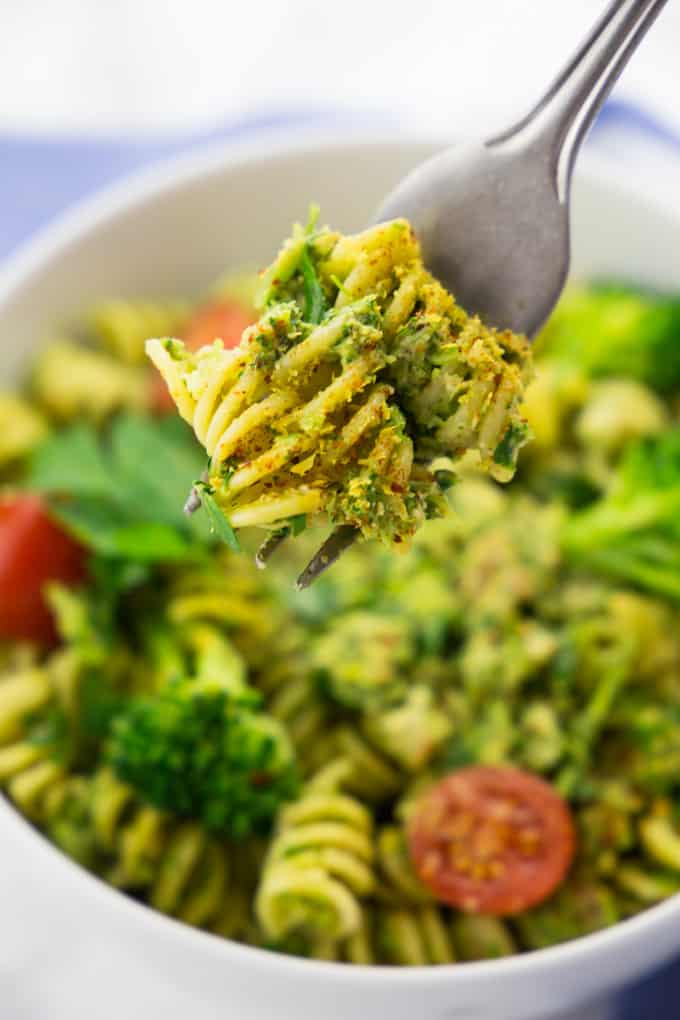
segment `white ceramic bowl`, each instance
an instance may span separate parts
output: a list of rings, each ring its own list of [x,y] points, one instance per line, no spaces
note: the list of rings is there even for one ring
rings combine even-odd
[[[611,929],[560,947],[502,961],[418,969],[363,968],[294,959],[248,948],[190,929],[131,901],[78,868],[37,833],[0,797],[0,1013],[4,1020],[115,1020],[356,1020],[544,1020],[557,1015],[582,1016],[580,1005],[597,1001],[603,1004],[586,1015],[606,1016],[614,992],[680,950],[680,897]],[[432,141],[372,139],[340,143],[268,141],[246,150],[232,147],[172,163],[86,204],[19,253],[0,276],[0,334],[3,339],[3,372],[11,378],[58,325],[73,321],[92,300],[105,295],[177,294],[203,285],[230,265],[266,263],[294,217],[304,217],[310,198],[321,202],[324,219],[344,230],[360,227],[385,191],[409,168],[434,150]],[[575,270],[582,275],[626,276],[680,289],[680,214],[667,206],[646,204],[634,191],[585,169],[577,179],[574,226]]]

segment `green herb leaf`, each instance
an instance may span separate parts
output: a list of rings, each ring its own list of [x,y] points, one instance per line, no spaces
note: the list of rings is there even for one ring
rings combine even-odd
[[[210,526],[210,530],[215,534],[235,552],[240,552],[241,548],[236,534],[229,521],[219,506],[205,483],[197,482],[194,486],[199,490],[203,508],[205,509]]]
[[[112,537],[116,556],[141,562],[167,561],[165,562],[180,561],[196,558],[197,552],[195,545],[187,538],[183,537],[179,531],[160,523],[141,523],[129,525],[114,532]]]
[[[325,300],[323,290],[311,258],[308,245],[306,245],[300,261],[300,266],[303,277],[304,303],[304,318],[308,323],[316,324],[321,323],[325,310]]]
[[[51,510],[76,537],[100,556],[144,564],[181,561],[199,556],[201,545],[211,540],[208,523],[203,515],[185,516],[181,510],[192,480],[202,470],[203,454],[186,425],[175,419],[157,419],[127,413],[115,419],[108,434],[101,436],[90,426],[76,425],[46,440],[34,455],[27,485],[51,496]]]
[[[176,527],[179,531],[185,531],[193,525],[193,530],[201,529],[200,517],[195,523],[183,513],[183,506],[190,486],[187,481],[200,472],[204,455],[187,432],[187,425],[174,418],[170,420],[181,426],[181,432],[162,423],[149,428],[149,420],[138,416],[127,415],[116,420],[111,430],[111,452],[118,477],[125,480],[130,507],[134,504],[138,509],[139,520],[149,519]]]
[[[308,236],[313,234],[316,228],[320,214],[320,206],[316,203],[310,203],[307,222],[304,233]]]
[[[37,448],[31,460],[29,480],[30,487],[42,492],[74,495],[110,497],[114,492],[115,483],[108,468],[96,432],[89,425],[75,425],[50,437]]]
[[[305,530],[307,525],[307,514],[301,514],[295,516],[290,519],[290,532],[293,537],[297,536]]]

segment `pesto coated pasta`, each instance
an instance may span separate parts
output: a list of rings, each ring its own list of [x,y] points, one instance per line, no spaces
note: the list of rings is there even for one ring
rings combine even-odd
[[[444,512],[439,482],[470,453],[491,476],[506,480],[514,473],[517,453],[529,433],[518,409],[529,370],[529,349],[525,339],[486,328],[478,318],[469,317],[423,267],[419,246],[406,220],[397,220],[349,237],[323,229],[297,227],[263,278],[263,315],[232,351],[219,342],[193,352],[178,340],[154,339],[147,346],[148,354],[165,380],[178,409],[209,454],[208,489],[233,527],[288,527],[290,519],[325,514],[333,523],[356,527],[365,538],[378,538],[388,544],[405,544],[425,520]]]
[[[671,298],[583,288],[567,297],[541,340],[533,382],[523,339],[484,329],[426,274],[407,223],[395,222],[349,238],[317,227],[297,230],[261,282],[265,307],[258,322],[244,306],[258,287],[254,278],[222,281],[200,300],[105,301],[87,317],[82,333],[44,348],[23,392],[0,398],[1,524],[26,503],[33,526],[39,510],[79,566],[40,574],[36,591],[23,567],[0,619],[0,788],[17,810],[80,865],[125,894],[187,924],[258,947],[346,965],[453,966],[533,951],[608,927],[680,892],[680,529],[680,430],[677,423],[679,378],[660,378],[649,360],[668,322],[667,344],[680,341]],[[249,557],[221,546],[198,515],[183,517],[180,496],[205,467],[204,449],[210,457],[209,489],[249,552],[255,541],[246,524],[295,528],[303,550],[318,546],[317,516],[360,527],[366,537],[410,548],[400,558],[378,545],[354,547],[307,592],[290,591],[288,551],[263,575]],[[557,813],[566,866],[538,897],[489,909],[445,895],[439,843],[423,868],[423,812],[433,811],[447,831],[445,880],[496,888],[522,855],[536,886],[554,849],[536,801],[522,802],[522,825],[493,791],[484,794],[507,821],[510,851],[475,799],[456,812],[457,782],[534,781]],[[150,333],[178,333],[188,341],[153,341],[151,351],[189,428],[168,412],[141,351]],[[233,299],[233,322],[251,321],[241,343],[233,335],[195,351],[187,339],[223,317]],[[623,333],[617,310],[622,300],[640,332]],[[530,430],[534,437],[518,466],[515,455]],[[10,610],[21,595],[21,628]]]

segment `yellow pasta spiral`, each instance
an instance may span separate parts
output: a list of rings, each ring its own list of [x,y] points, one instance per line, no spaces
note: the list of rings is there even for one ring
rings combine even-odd
[[[9,393],[0,393],[0,469],[12,466],[29,454],[47,436],[48,426],[43,414],[27,400],[17,395]]]
[[[350,763],[351,769],[343,785],[350,792],[369,802],[381,802],[395,795],[403,788],[405,781],[404,775],[354,728],[348,725],[342,725],[335,732],[335,746],[340,754]]]
[[[464,962],[497,958],[513,955],[517,952],[517,945],[508,925],[500,918],[482,915],[462,914],[452,918],[451,930],[458,957]]]
[[[457,957],[445,913],[433,904],[398,908],[380,907],[363,912],[361,925],[357,932],[344,941],[340,948],[341,958],[351,963],[366,964],[379,963],[404,966],[421,966],[454,963]]]
[[[287,621],[282,609],[271,596],[254,566],[243,557],[225,551],[217,555],[209,565],[186,568],[170,576],[164,611],[171,626],[182,628],[197,622],[211,623],[226,630],[237,649],[255,669],[268,665],[273,658],[278,662],[280,658],[275,651],[283,639],[287,640]]]
[[[34,821],[41,822],[47,818],[50,793],[62,785],[67,776],[67,768],[50,758],[49,747],[31,740],[28,730],[31,717],[49,703],[54,695],[47,670],[36,666],[14,672],[0,678],[0,784],[22,813]]]
[[[414,905],[424,905],[432,903],[434,898],[430,890],[419,881],[413,869],[409,858],[403,826],[386,825],[379,830],[377,841],[377,851],[379,878],[376,894],[380,900],[393,906]]]
[[[106,349],[122,361],[135,365],[143,364],[145,357],[144,345],[149,336],[174,335],[182,329],[189,313],[189,306],[184,302],[174,300],[160,301],[115,299],[100,302],[93,308],[90,318],[91,325],[96,337]]]
[[[65,340],[51,343],[38,358],[32,380],[34,395],[39,405],[58,421],[67,422],[82,417],[101,423],[115,412],[122,410],[142,411],[149,403],[148,377],[143,370],[121,362],[106,352],[89,349],[80,344]]]
[[[360,899],[369,895],[374,889],[372,826],[372,815],[358,801],[337,791],[337,775],[331,770],[311,781],[298,801],[283,809],[264,867],[255,903],[256,915],[267,937],[279,939],[296,932],[326,939],[340,939],[359,930],[361,923]]]
[[[517,953],[517,945],[507,925],[499,918],[476,915],[459,915],[451,917],[449,911],[433,903],[412,903],[399,906],[380,906],[363,909],[361,926],[357,932],[336,946],[334,958],[357,964],[383,964],[403,966],[418,966],[450,964],[460,961],[495,959]]]
[[[319,746],[326,743],[329,733],[327,708],[320,696],[311,677],[305,673],[295,676],[291,676],[285,684],[279,686],[267,704],[268,712],[284,726],[295,749],[296,757],[304,773],[309,774],[316,764],[321,764],[317,758],[325,753]]]
[[[238,348],[226,351],[220,341],[193,353],[173,339],[150,339],[146,350],[166,382],[179,411],[210,455],[210,490],[234,527],[279,526],[298,516],[325,512],[334,523],[353,525],[367,538],[380,538],[388,544],[407,542],[426,517],[441,514],[443,506],[428,462],[447,457],[446,471],[469,449],[477,451],[486,470],[500,478],[512,476],[516,451],[527,432],[518,412],[529,346],[520,338],[486,329],[478,319],[469,318],[424,268],[418,244],[406,220],[396,220],[347,238],[323,230],[311,236],[298,229],[265,275],[265,312],[258,323],[246,330]],[[302,295],[309,273],[315,274],[319,309],[313,314]],[[404,412],[410,415],[415,437],[407,433]],[[324,316],[324,302],[332,306]]]
[[[94,838],[106,864],[105,873],[108,881],[120,888],[144,892],[153,907],[195,926],[207,926],[217,921],[223,909],[229,881],[229,861],[226,845],[211,836],[197,823],[180,821],[139,800],[132,788],[119,781],[109,768],[101,768],[93,778],[91,790],[91,813]]]

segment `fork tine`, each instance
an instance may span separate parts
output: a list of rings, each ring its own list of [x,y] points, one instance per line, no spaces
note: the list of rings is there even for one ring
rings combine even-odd
[[[256,566],[260,569],[265,569],[271,557],[288,537],[291,529],[288,525],[275,531],[271,532],[258,549],[255,555],[255,560]]]
[[[196,512],[202,506],[200,496],[196,488],[192,487],[183,507],[183,512],[189,516]],[[208,482],[208,471],[204,471],[201,476],[201,481]]]
[[[191,515],[197,511],[201,506],[201,499],[196,489],[192,487],[183,507],[184,514]]]
[[[359,534],[358,530],[350,525],[341,525],[336,528],[317,551],[298,578],[296,584],[296,590],[300,591],[306,589],[346,551],[356,540]]]

